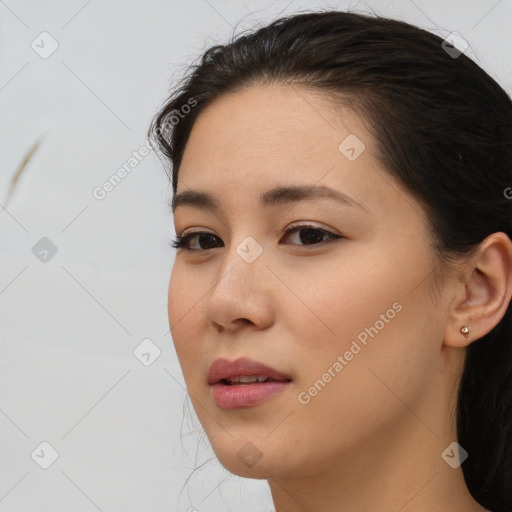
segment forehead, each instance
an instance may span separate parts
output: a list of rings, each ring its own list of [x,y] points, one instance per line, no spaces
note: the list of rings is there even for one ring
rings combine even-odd
[[[360,116],[351,109],[333,104],[332,98],[299,86],[279,85],[260,85],[219,97],[199,115],[189,136],[178,175],[177,194],[191,190],[205,192],[219,200],[235,217],[242,212],[262,212],[260,197],[266,192],[281,186],[296,185],[311,187],[324,185],[344,193],[367,206],[373,217],[398,226],[406,220],[426,223],[426,215],[416,198],[391,174],[383,166],[376,156],[375,141]]]
[[[273,178],[278,182],[291,180],[303,173],[312,180],[321,178],[334,164],[349,162],[340,150],[340,145],[350,136],[359,142],[358,152],[363,146],[366,161],[372,151],[373,139],[363,126],[360,118],[349,109],[335,108],[329,97],[301,86],[259,84],[240,91],[220,96],[201,113],[196,120],[187,143],[181,163],[178,186],[194,182],[213,185],[220,179],[225,184],[233,181]],[[357,164],[353,161],[349,167],[356,168]]]

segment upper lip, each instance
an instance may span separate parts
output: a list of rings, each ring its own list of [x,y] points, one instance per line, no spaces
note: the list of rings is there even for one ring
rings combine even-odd
[[[222,358],[216,359],[210,367],[207,375],[208,384],[214,384],[222,380],[238,376],[263,375],[275,380],[291,380],[291,377],[264,364],[254,360],[244,357],[232,361]]]

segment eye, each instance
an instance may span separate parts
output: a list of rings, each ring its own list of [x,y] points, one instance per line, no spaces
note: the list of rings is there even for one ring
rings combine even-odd
[[[320,228],[307,224],[301,224],[292,226],[285,230],[284,238],[293,233],[303,233],[303,235],[298,235],[298,240],[303,243],[290,245],[325,245],[324,242],[342,238],[342,236]],[[195,232],[182,236],[178,236],[169,243],[174,249],[183,249],[187,251],[198,251],[202,252],[215,247],[210,246],[215,243],[215,239],[221,241],[219,237],[207,232]],[[200,247],[199,249],[190,247],[190,241],[196,239]],[[211,247],[201,247],[201,242]],[[327,240],[323,239],[327,235]]]
[[[187,251],[198,251],[198,249],[193,249],[189,247],[189,242],[196,237],[198,237],[198,241],[201,240],[206,240],[206,244],[208,245],[214,242],[215,239],[221,240],[217,236],[210,233],[204,232],[196,232],[194,233],[190,233],[186,235],[182,236],[176,236],[176,238],[170,242],[171,247],[175,249],[183,249]],[[211,248],[210,246],[205,249]]]
[[[303,242],[306,242],[300,245],[319,245],[318,241],[322,243],[326,241],[322,238],[327,235],[327,240],[332,240],[337,239],[342,237],[329,231],[307,224],[302,224],[289,227],[285,232],[285,237],[291,233],[295,233],[299,234],[298,239]],[[301,231],[305,234],[300,235]]]

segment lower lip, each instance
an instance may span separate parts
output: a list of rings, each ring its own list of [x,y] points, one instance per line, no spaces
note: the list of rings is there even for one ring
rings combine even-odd
[[[231,409],[251,407],[261,403],[271,396],[281,392],[290,384],[290,381],[274,381],[270,382],[258,383],[251,384],[229,385],[218,383],[211,385],[212,392],[218,406],[224,409]]]

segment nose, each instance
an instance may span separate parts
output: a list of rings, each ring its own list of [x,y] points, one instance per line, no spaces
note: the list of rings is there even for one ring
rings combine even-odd
[[[267,267],[266,261],[261,255],[253,261],[249,258],[245,258],[243,251],[237,252],[237,248],[233,247],[229,249],[218,276],[212,289],[205,301],[207,322],[218,332],[228,331],[233,332],[249,325],[259,329],[269,328],[274,323],[275,307],[275,282],[272,278],[273,274]]]

